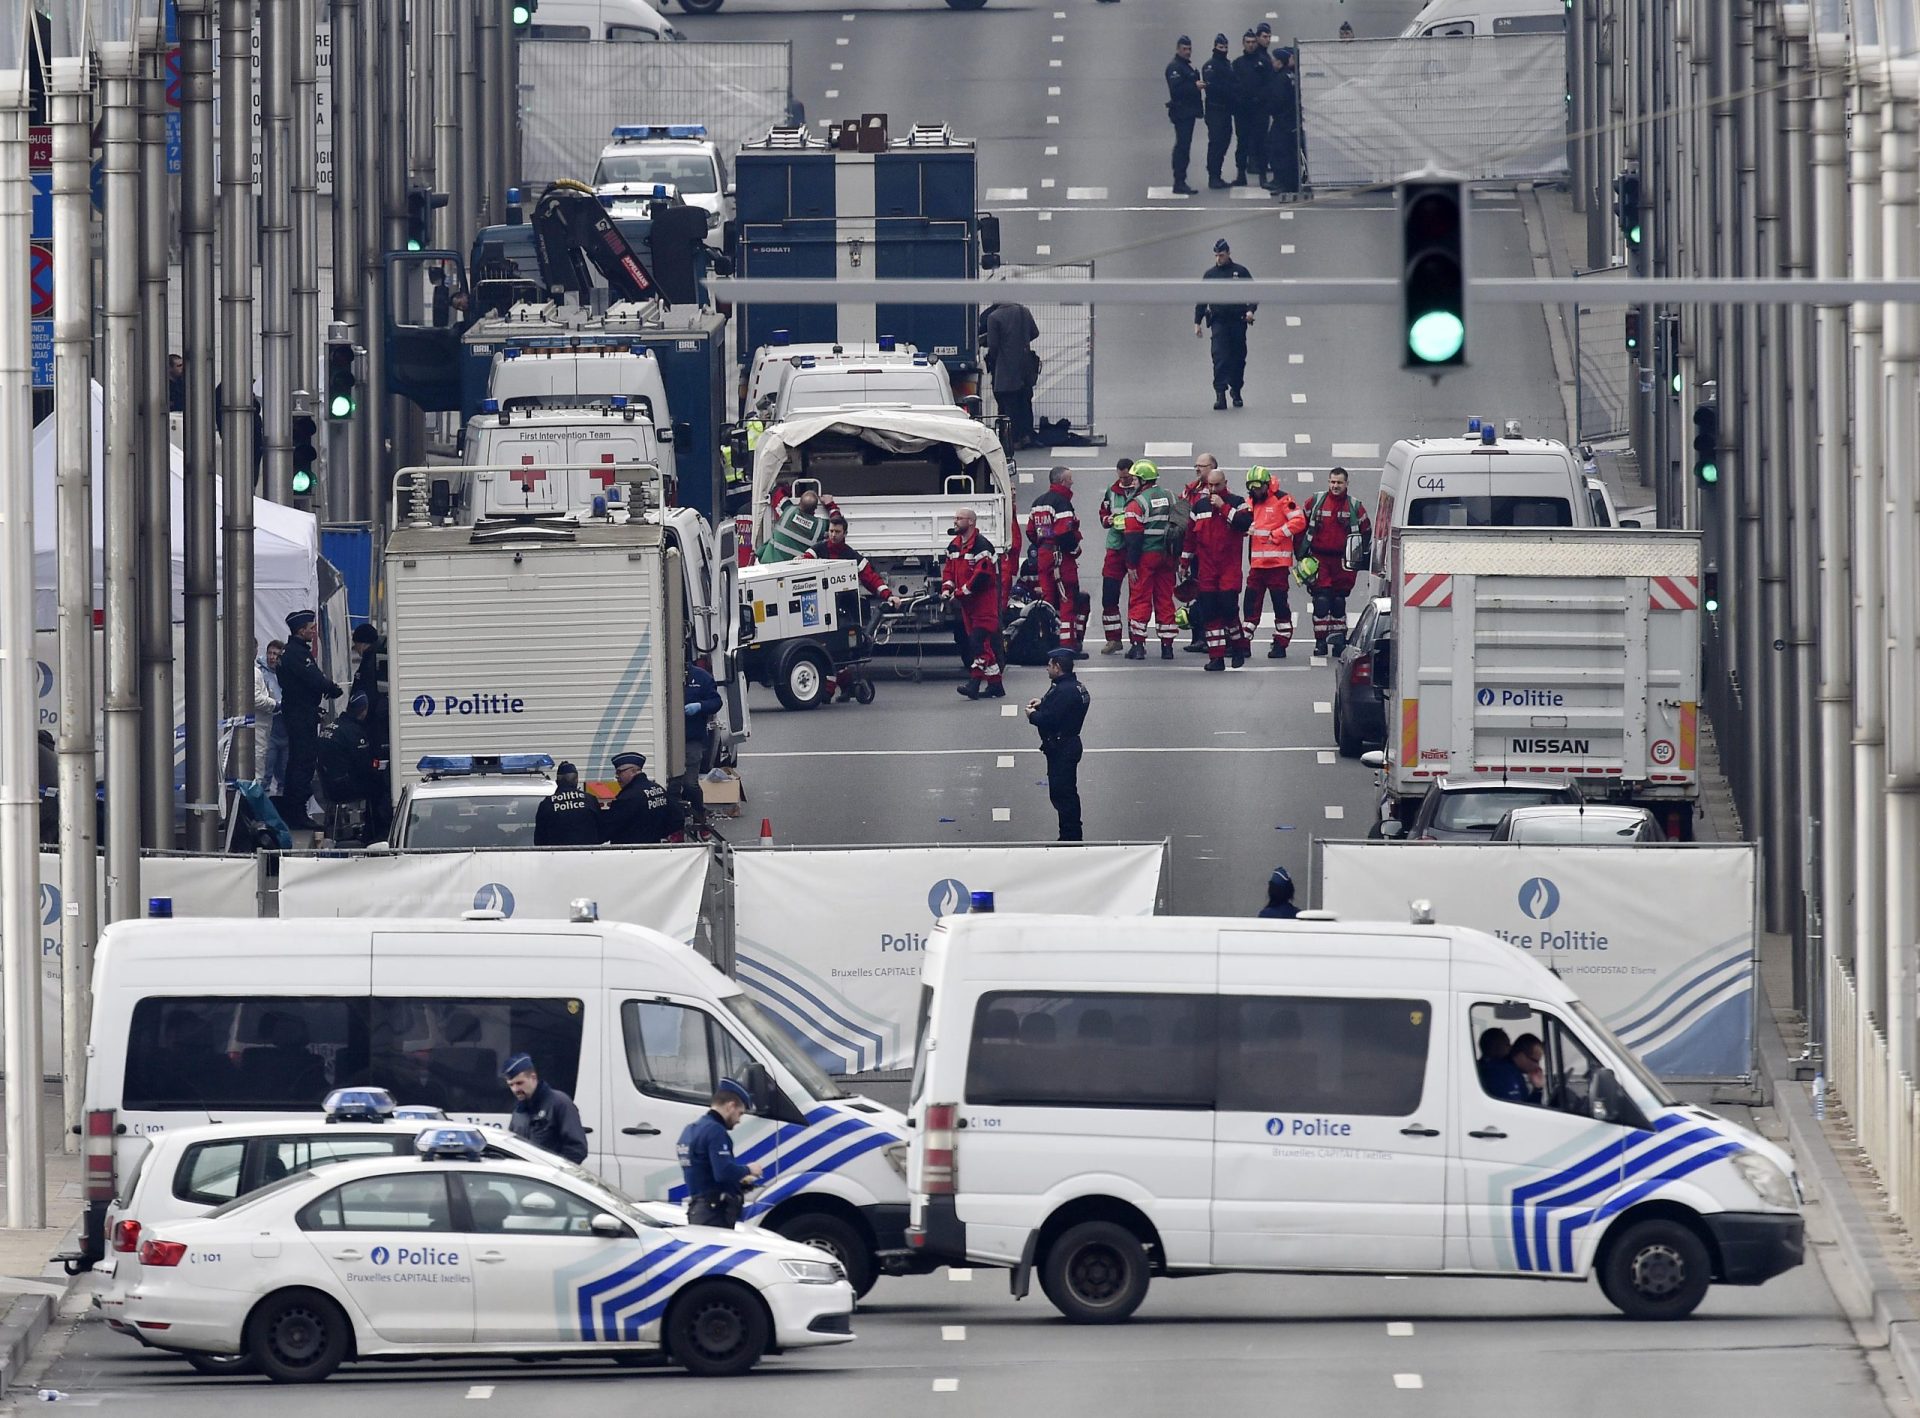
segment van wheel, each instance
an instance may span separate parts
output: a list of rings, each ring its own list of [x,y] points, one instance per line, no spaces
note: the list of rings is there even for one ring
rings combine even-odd
[[[722,8],[723,0],[679,0],[680,6],[686,13],[699,15],[703,15],[716,13]]]
[[[1132,1231],[1109,1221],[1084,1222],[1069,1229],[1050,1246],[1040,1269],[1041,1286],[1050,1301],[1069,1321],[1081,1324],[1117,1323],[1130,1317],[1143,1301],[1149,1283],[1149,1264],[1145,1250]]]
[[[822,703],[830,692],[832,683],[825,656],[817,647],[803,645],[794,647],[782,656],[774,677],[774,688],[781,705],[791,711],[810,710]]]
[[[759,1298],[735,1282],[706,1280],[689,1287],[677,1297],[667,1319],[667,1336],[671,1357],[691,1374],[706,1377],[730,1377],[746,1373],[763,1357],[770,1339],[770,1322]]]
[[[949,7],[958,10],[978,10],[985,6],[987,0],[945,0]]]
[[[204,1375],[225,1377],[251,1375],[258,1371],[251,1354],[220,1355],[204,1353],[184,1353],[180,1356],[197,1372]]]
[[[1705,1245],[1693,1231],[1676,1221],[1652,1219],[1635,1224],[1608,1246],[1596,1276],[1606,1298],[1629,1318],[1643,1320],[1670,1320],[1688,1317],[1706,1296],[1711,1280],[1711,1261]]]
[[[246,1325],[246,1351],[259,1371],[278,1383],[313,1383],[328,1377],[346,1357],[351,1337],[349,1320],[334,1301],[313,1290],[293,1289],[271,1294],[255,1308]]]
[[[791,1240],[818,1248],[832,1256],[844,1270],[857,1298],[864,1298],[876,1284],[877,1275],[869,1250],[855,1227],[840,1218],[821,1212],[809,1212],[786,1218],[775,1229],[777,1233]]]

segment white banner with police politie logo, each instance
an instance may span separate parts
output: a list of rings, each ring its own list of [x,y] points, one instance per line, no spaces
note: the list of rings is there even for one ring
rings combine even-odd
[[[829,1072],[845,1075],[911,1066],[921,958],[932,926],[943,916],[967,911],[972,890],[992,891],[997,912],[1150,916],[1155,912],[1165,856],[1165,844],[1124,845],[787,850],[737,853],[734,860],[735,976]]]
[[[1430,901],[1437,923],[1475,927],[1506,940],[1556,971],[1628,1047],[1664,1079],[1705,1081],[1745,1077],[1753,1066],[1756,955],[1755,852],[1751,844],[1644,847],[1323,842],[1321,904],[1342,919],[1406,920],[1410,901]]]
[[[643,925],[690,944],[696,936],[710,856],[705,847],[652,847],[602,850],[405,853],[343,857],[284,856],[280,862],[280,917],[457,917],[468,910],[498,910],[511,920],[568,920],[572,900],[587,898],[597,902],[601,919]]]

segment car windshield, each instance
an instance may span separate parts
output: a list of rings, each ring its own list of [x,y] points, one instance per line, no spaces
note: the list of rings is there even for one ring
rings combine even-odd
[[[893,403],[916,405],[941,405],[948,402],[938,376],[930,371],[918,375],[908,372],[886,375],[845,375],[807,380],[797,379],[789,386],[786,413],[822,408],[855,407],[868,404]]]
[[[1573,525],[1572,505],[1566,498],[1547,496],[1448,496],[1416,498],[1410,505],[1407,524],[1418,527],[1569,527]]]
[[[221,1218],[273,1196],[290,1187],[311,1182],[319,1168],[294,1172],[266,1184],[255,1190],[247,1192],[204,1213],[205,1218]]]
[[[416,798],[411,802],[402,840],[409,849],[532,847],[536,813],[542,797],[533,793],[460,798],[450,797]]]
[[[711,194],[719,188],[713,160],[702,154],[650,153],[641,147],[633,151],[605,154],[600,160],[594,181],[596,186],[625,183],[642,184],[671,184],[679,194]]]
[[[1557,813],[1549,816],[1516,820],[1511,829],[1511,839],[1517,842],[1544,844],[1571,843],[1598,844],[1630,844],[1638,840],[1641,824],[1637,819]]]
[[[1599,1038],[1657,1103],[1666,1107],[1677,1106],[1679,1101],[1631,1050],[1627,1048],[1583,1002],[1575,1000],[1570,1007],[1591,1034]]]
[[[752,1037],[774,1056],[817,1102],[849,1097],[796,1041],[756,1003],[743,995],[733,995],[724,1001],[726,1007],[741,1023]]]
[[[1515,809],[1565,801],[1563,791],[1556,789],[1502,789],[1465,790],[1443,794],[1432,820],[1433,828],[1456,832],[1492,832],[1507,812]]]

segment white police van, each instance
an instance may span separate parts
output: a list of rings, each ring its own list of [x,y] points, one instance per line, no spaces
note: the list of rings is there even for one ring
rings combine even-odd
[[[537,1160],[487,1157],[487,1138],[476,1128],[444,1125],[418,1134],[417,1157],[386,1156],[344,1162],[289,1175],[195,1219],[175,1221],[140,1240],[140,1279],[125,1298],[121,1319],[152,1346],[186,1353],[245,1356],[257,1371],[278,1382],[318,1382],[347,1361],[457,1356],[554,1357],[590,1355],[637,1363],[660,1354],[697,1375],[744,1374],[770,1351],[850,1342],[854,1295],[837,1263],[817,1251],[770,1234],[666,1225],[583,1173]]]
[[[710,231],[725,223],[731,191],[717,144],[709,139],[704,124],[623,124],[613,128],[610,142],[601,152],[591,181],[595,194],[614,216],[645,215],[651,202],[678,196],[687,205],[707,211]]]
[[[513,1106],[499,1070],[515,1053],[531,1054],[543,1079],[576,1101],[588,1136],[587,1167],[638,1198],[686,1199],[674,1145],[685,1127],[703,1114],[720,1077],[747,1082],[756,1105],[735,1132],[736,1156],[762,1165],[767,1182],[748,1197],[747,1220],[831,1251],[863,1294],[882,1270],[925,1268],[904,1246],[906,1138],[899,1113],[844,1091],[735,983],[687,946],[653,930],[607,922],[331,919],[124,921],[104,930],[97,950],[87,1094],[88,1255],[98,1258],[117,1171],[131,1167],[150,1134],[220,1121],[311,1115],[313,1100],[338,1087],[375,1085],[464,1121],[505,1124]]]
[[[1790,1158],[1757,1135],[1673,1098],[1555,975],[1513,947],[1469,928],[1336,922],[969,916],[941,920],[927,945],[910,1117],[911,1244],[951,1263],[1011,1267],[1017,1296],[1035,1273],[1052,1304],[1076,1323],[1119,1322],[1139,1307],[1152,1277],[1243,1271],[1466,1275],[1597,1281],[1609,1300],[1633,1318],[1679,1318],[1694,1311],[1712,1283],[1756,1285],[1802,1262],[1803,1230]],[[1512,1063],[1515,1046],[1540,1066]]]

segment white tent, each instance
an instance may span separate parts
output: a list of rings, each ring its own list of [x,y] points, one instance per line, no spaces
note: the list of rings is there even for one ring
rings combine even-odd
[[[319,530],[315,516],[259,498],[253,499],[255,575],[254,618],[256,639],[262,644],[285,633],[285,616],[292,610],[316,607]],[[36,629],[52,631],[57,625],[56,562],[56,467],[54,418],[48,417],[35,428],[33,446]],[[94,605],[102,606],[103,530],[104,394],[97,381],[92,388]],[[183,458],[179,449],[170,447],[172,482],[172,618],[176,624],[184,620]],[[216,555],[222,518],[219,485],[216,478]]]

